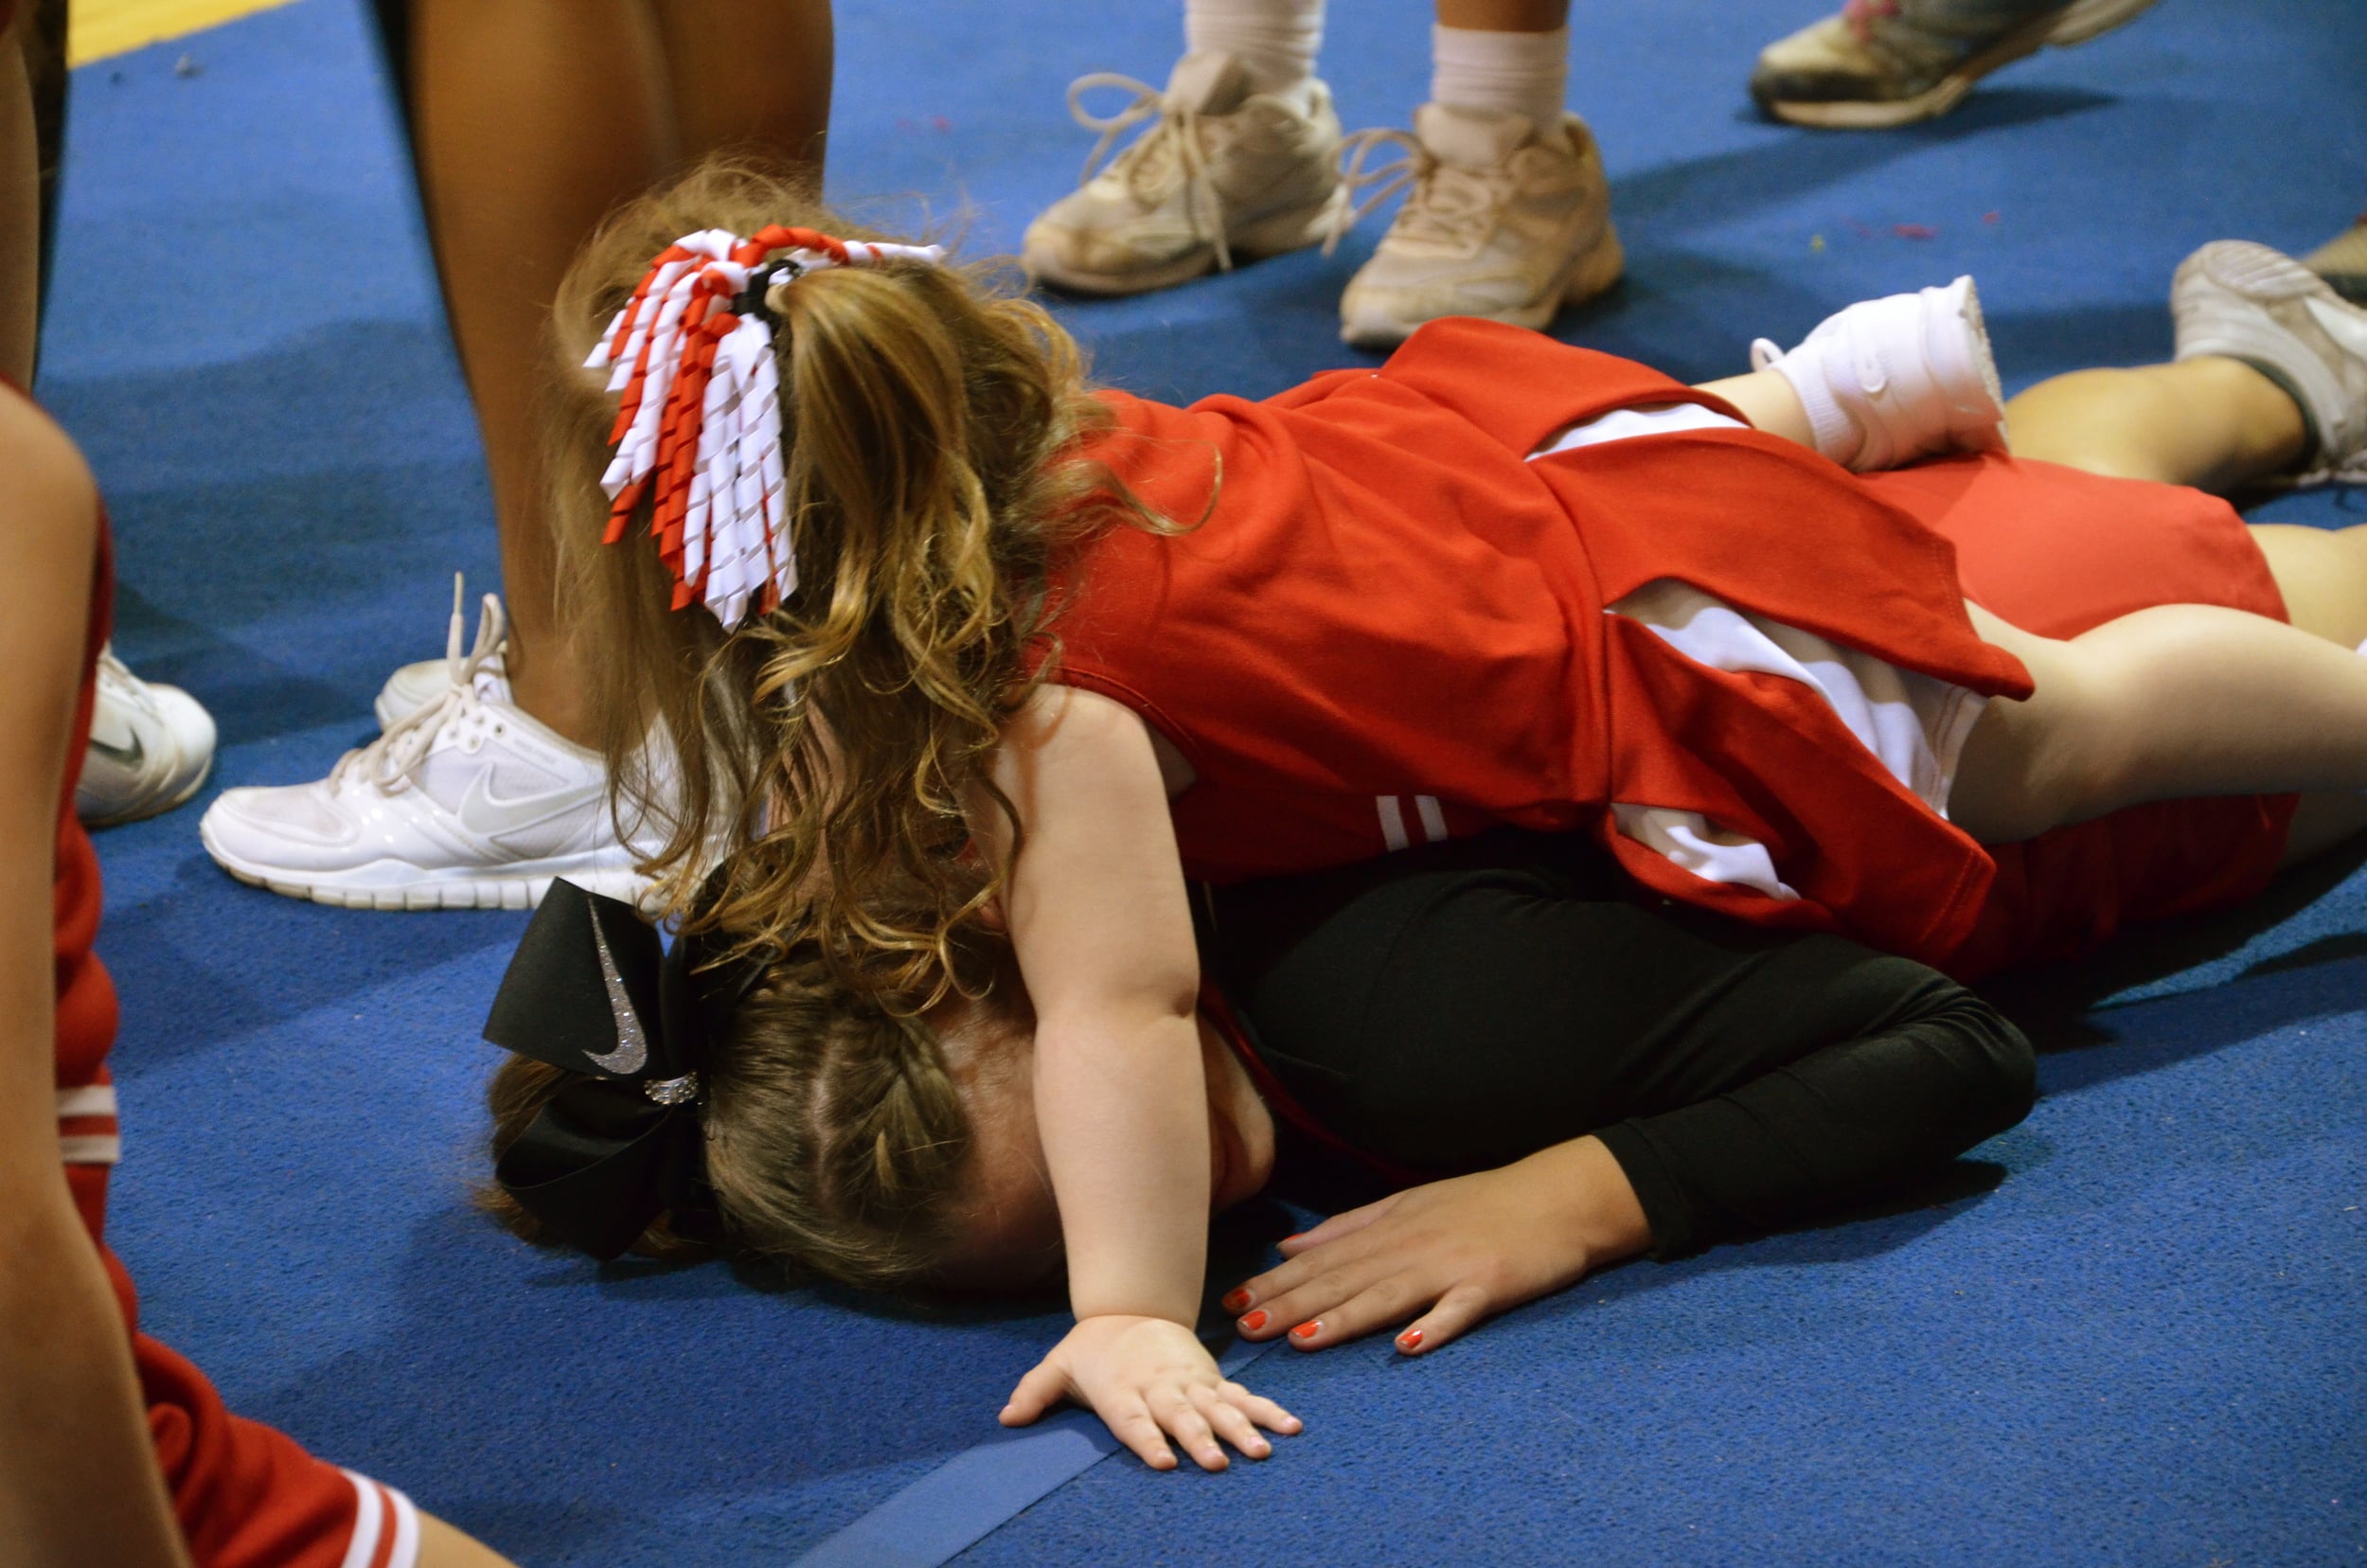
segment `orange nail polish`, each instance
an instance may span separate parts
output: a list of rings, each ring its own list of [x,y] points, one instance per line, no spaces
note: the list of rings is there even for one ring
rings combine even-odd
[[[1221,1298],[1220,1304],[1226,1310],[1237,1313],[1249,1305],[1249,1294],[1245,1289],[1236,1289]]]
[[[1302,1341],[1312,1339],[1320,1330],[1322,1326],[1319,1319],[1296,1326],[1290,1332],[1292,1338]]]
[[[1397,1343],[1401,1350],[1412,1351],[1417,1348],[1423,1341],[1424,1335],[1420,1328],[1410,1328],[1398,1336]]]
[[[1242,1329],[1253,1332],[1262,1329],[1268,1321],[1268,1313],[1261,1309],[1248,1313],[1239,1320],[1239,1326]]]

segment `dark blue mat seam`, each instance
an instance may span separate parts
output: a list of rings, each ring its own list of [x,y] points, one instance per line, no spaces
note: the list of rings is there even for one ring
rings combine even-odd
[[[961,1453],[902,1489],[795,1560],[794,1568],[937,1568],[1122,1447],[1095,1415],[1074,1409],[1023,1431],[995,1436]],[[1228,1379],[1282,1341],[1237,1342],[1220,1358],[1219,1368]]]

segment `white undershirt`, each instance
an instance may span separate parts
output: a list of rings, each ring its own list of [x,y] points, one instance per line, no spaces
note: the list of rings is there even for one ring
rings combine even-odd
[[[1801,681],[1824,698],[1851,735],[1897,780],[1944,819],[1961,748],[1988,699],[1968,689],[1898,668],[1806,631],[1738,610],[1690,584],[1665,578],[1646,584],[1605,609],[1643,625],[1688,659],[1721,671],[1763,673]],[[1635,802],[1614,802],[1611,808],[1617,830],[1703,880],[1751,887],[1780,900],[1797,900],[1797,892],[1780,880],[1766,846],[1695,811]],[[1533,459],[1602,442],[1707,428],[1749,428],[1698,404],[1681,403],[1621,409],[1569,428],[1531,454]]]

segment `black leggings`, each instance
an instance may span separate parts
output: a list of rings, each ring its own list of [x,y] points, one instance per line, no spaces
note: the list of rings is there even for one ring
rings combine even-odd
[[[1361,1150],[1439,1174],[1493,1167],[1589,1131],[1602,1137],[1632,1182],[1653,1230],[1655,1256],[1678,1257],[1720,1240],[1803,1222],[1899,1177],[1940,1164],[2021,1119],[2034,1100],[2035,1060],[2027,1040],[1987,1004],[1936,971],[1835,937],[1773,935],[1638,897],[1609,863],[1577,842],[1504,831],[1334,871],[1213,890],[1203,910],[1206,962],[1273,1072],[1314,1118]]]

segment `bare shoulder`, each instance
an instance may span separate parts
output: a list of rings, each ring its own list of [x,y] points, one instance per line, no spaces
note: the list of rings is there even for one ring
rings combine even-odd
[[[1047,684],[1040,687],[1003,730],[1003,746],[1017,760],[1033,757],[1089,757],[1107,761],[1148,756],[1156,764],[1165,794],[1171,798],[1194,783],[1196,775],[1181,749],[1125,704],[1088,689]]]

